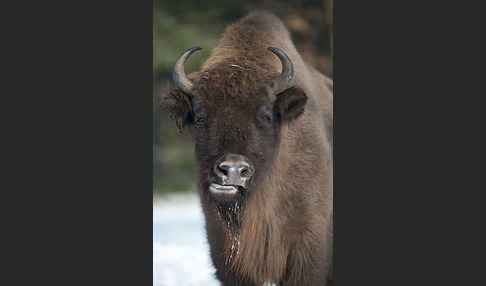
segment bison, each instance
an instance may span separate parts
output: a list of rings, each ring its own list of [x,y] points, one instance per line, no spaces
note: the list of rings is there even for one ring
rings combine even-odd
[[[332,154],[333,122],[333,81],[304,61],[297,51],[285,26],[275,15],[267,12],[253,12],[228,27],[200,71],[185,75],[184,63],[199,47],[188,48],[176,61],[173,72],[173,84],[161,97],[161,103],[180,130],[189,130],[195,142],[198,191],[205,219],[211,258],[216,269],[216,277],[225,285],[262,285],[267,282],[282,285],[330,285],[332,277],[333,222],[333,158]]]

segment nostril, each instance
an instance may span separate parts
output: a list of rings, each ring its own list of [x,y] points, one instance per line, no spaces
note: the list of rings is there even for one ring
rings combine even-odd
[[[248,177],[250,174],[249,168],[246,166],[242,166],[241,168],[240,166],[239,172],[240,170],[240,175],[243,177]]]
[[[218,167],[218,169],[223,175],[228,176],[228,171],[230,167],[229,165],[225,164],[219,164]]]

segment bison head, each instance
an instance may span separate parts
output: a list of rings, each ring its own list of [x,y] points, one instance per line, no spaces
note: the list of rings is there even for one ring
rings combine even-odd
[[[294,74],[292,60],[280,49],[268,47],[269,51],[273,53],[280,59],[283,71],[279,74],[267,63],[247,60],[248,58],[224,60],[204,71],[193,73],[188,76],[184,73],[184,63],[193,52],[199,50],[199,47],[194,47],[181,54],[174,67],[173,76],[175,87],[162,97],[162,104],[176,122],[179,129],[190,126],[195,142],[196,160],[198,172],[198,187],[203,196],[216,204],[222,216],[228,223],[234,224],[237,220],[234,216],[240,213],[248,196],[257,191],[272,165],[280,140],[280,129],[283,124],[296,118],[304,111],[307,98],[303,90],[292,85]]]

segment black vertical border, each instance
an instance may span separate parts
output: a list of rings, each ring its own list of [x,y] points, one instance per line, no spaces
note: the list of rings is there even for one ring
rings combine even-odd
[[[6,247],[1,256],[7,266],[2,273],[2,285],[152,285],[152,97],[152,54],[152,1],[125,2],[121,1],[101,2],[97,1],[57,2],[44,1],[37,3],[20,2],[18,7],[1,8],[11,19],[1,17],[8,31],[3,38],[3,46],[8,48],[3,66],[9,76],[2,87],[9,87],[2,94],[5,101],[2,105],[2,122],[9,127],[3,129],[2,150],[7,151],[2,160],[7,172],[2,180],[2,219],[8,223],[3,223],[2,236]]]
[[[415,5],[410,2],[382,1],[369,2],[359,1],[347,2],[335,1],[334,107],[335,138],[334,161],[335,285],[484,285],[484,271],[480,270],[484,256],[484,233],[479,226],[484,224],[484,201],[477,196],[484,190],[484,176],[480,175],[484,160],[484,133],[484,105],[477,102],[484,80],[475,81],[481,76],[484,59],[484,44],[480,44],[478,36],[484,24],[479,24],[478,8],[463,4],[428,1]],[[479,64],[477,70],[470,67]]]

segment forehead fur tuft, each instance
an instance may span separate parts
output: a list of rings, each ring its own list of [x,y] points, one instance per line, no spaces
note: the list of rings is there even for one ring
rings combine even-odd
[[[263,99],[260,97],[265,96],[265,87],[269,82],[271,78],[278,74],[270,72],[271,67],[264,64],[259,64],[243,60],[235,60],[231,62],[224,62],[217,65],[208,70],[202,72],[196,85],[200,95],[209,100],[229,100],[233,102],[238,101],[242,103]]]

